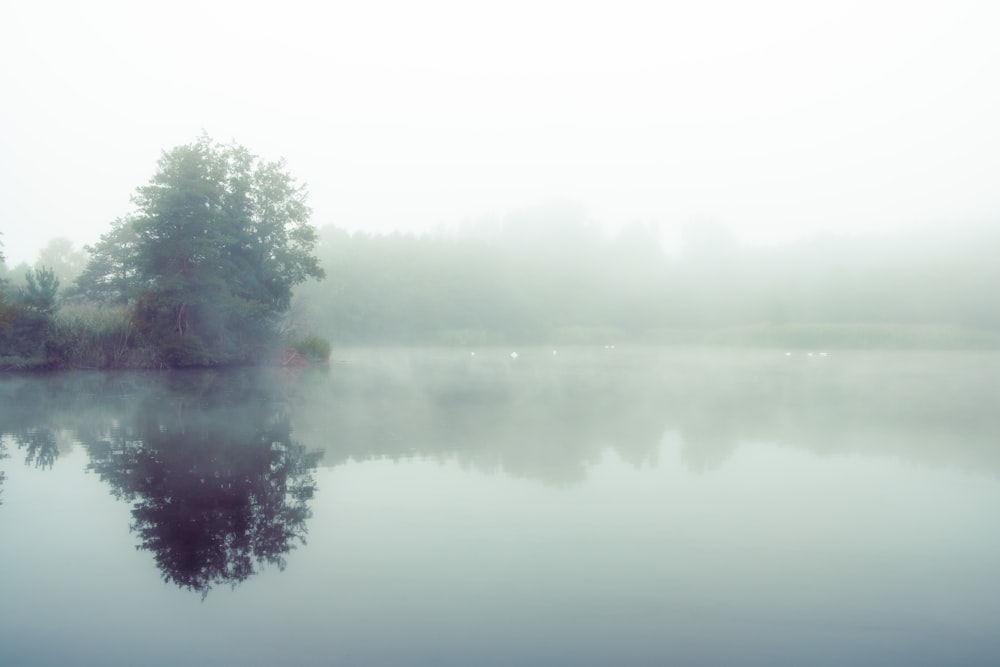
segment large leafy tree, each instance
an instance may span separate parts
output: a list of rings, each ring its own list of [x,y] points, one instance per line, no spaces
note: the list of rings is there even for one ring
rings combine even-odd
[[[290,307],[293,287],[309,278],[324,277],[313,251],[318,236],[310,223],[305,189],[290,176],[283,161],[264,161],[237,144],[220,144],[203,135],[194,143],[177,147],[162,154],[157,173],[134,196],[135,214],[117,224],[112,237],[102,240],[111,262],[103,267],[90,266],[111,288],[110,294],[120,301],[133,301],[134,320],[168,365],[202,365],[246,362],[266,347],[279,317]]]

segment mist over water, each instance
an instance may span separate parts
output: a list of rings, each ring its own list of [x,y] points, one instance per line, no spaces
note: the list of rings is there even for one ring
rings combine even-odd
[[[0,384],[4,458],[0,518],[8,547],[2,581],[19,602],[0,613],[0,659],[18,665],[30,657],[60,661],[81,650],[104,664],[128,664],[139,651],[147,664],[271,663],[281,654],[300,664],[665,664],[987,664],[1000,653],[992,628],[1000,587],[994,567],[1000,546],[992,521],[1000,507],[1000,457],[995,450],[998,355],[990,352],[685,350],[608,345],[584,347],[378,348],[341,350],[329,369],[5,377]],[[58,646],[42,641],[41,627],[57,627],[65,637]],[[182,646],[150,629],[158,626],[186,639]]]

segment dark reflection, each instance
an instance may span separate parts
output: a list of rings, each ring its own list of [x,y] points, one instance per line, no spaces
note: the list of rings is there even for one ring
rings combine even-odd
[[[115,496],[134,503],[132,529],[138,534],[141,548],[151,551],[166,581],[206,594],[216,584],[238,584],[254,574],[260,565],[269,564],[284,568],[284,556],[298,543],[305,543],[308,503],[315,489],[312,473],[320,453],[307,453],[305,447],[293,440],[287,412],[252,375],[196,374],[173,376],[166,391],[152,393],[139,403],[133,420],[113,426],[104,436],[84,439],[91,459],[89,468],[109,483]]]
[[[284,568],[287,553],[305,539],[309,505],[315,487],[312,473],[321,452],[310,452],[292,436],[292,428],[279,383],[270,374],[241,371],[228,373],[126,374],[81,373],[46,377],[14,378],[0,384],[0,410],[3,432],[26,453],[26,464],[51,468],[59,454],[60,441],[82,443],[90,457],[88,468],[109,484],[115,496],[133,503],[133,530],[139,538],[139,548],[151,551],[166,580],[204,595],[216,584],[240,584],[265,564]]]

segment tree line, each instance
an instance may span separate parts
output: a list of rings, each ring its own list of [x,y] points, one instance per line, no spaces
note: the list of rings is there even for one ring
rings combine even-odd
[[[612,344],[616,342],[773,345],[809,347],[864,346],[997,347],[1000,343],[1000,309],[992,293],[1000,279],[1000,231],[988,226],[914,231],[878,237],[822,237],[780,246],[739,245],[720,225],[705,223],[688,226],[680,250],[665,251],[659,226],[640,222],[611,233],[574,207],[552,205],[470,223],[450,232],[378,235],[310,225],[305,189],[296,183],[282,162],[265,162],[242,147],[202,138],[164,153],[153,178],[135,192],[133,211],[114,221],[95,243],[78,252],[66,239],[52,239],[34,265],[0,275],[0,367],[166,367],[244,364],[268,358],[277,347],[290,344],[316,359],[330,354],[326,338],[338,344]]]
[[[737,244],[718,225],[690,228],[681,251],[664,252],[657,226],[637,223],[610,234],[578,211],[540,209],[499,221],[483,230],[457,233],[375,235],[327,227],[320,230],[317,253],[328,280],[299,287],[293,313],[340,344],[427,344],[550,343],[610,344],[622,341],[657,343],[819,346],[993,346],[1000,342],[1000,307],[992,294],[1000,282],[1000,266],[994,259],[1000,247],[1000,231],[973,227],[959,233],[927,231],[868,238],[816,238],[783,246],[753,247]]]

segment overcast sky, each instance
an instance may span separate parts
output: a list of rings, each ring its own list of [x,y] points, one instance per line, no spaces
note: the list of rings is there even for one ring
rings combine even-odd
[[[154,173],[161,150],[193,141],[203,130],[219,141],[234,140],[266,158],[286,157],[289,171],[309,187],[314,224],[378,231],[448,227],[485,215],[499,215],[552,200],[578,202],[594,220],[613,227],[635,221],[660,223],[668,234],[694,219],[718,220],[744,240],[768,242],[824,230],[852,233],[976,219],[1000,221],[1000,2],[743,2],[438,1],[365,2],[56,2],[7,0],[0,9],[0,227],[9,264],[33,260],[39,247],[57,235],[81,244],[95,241],[113,219],[130,211],[130,195]]]

